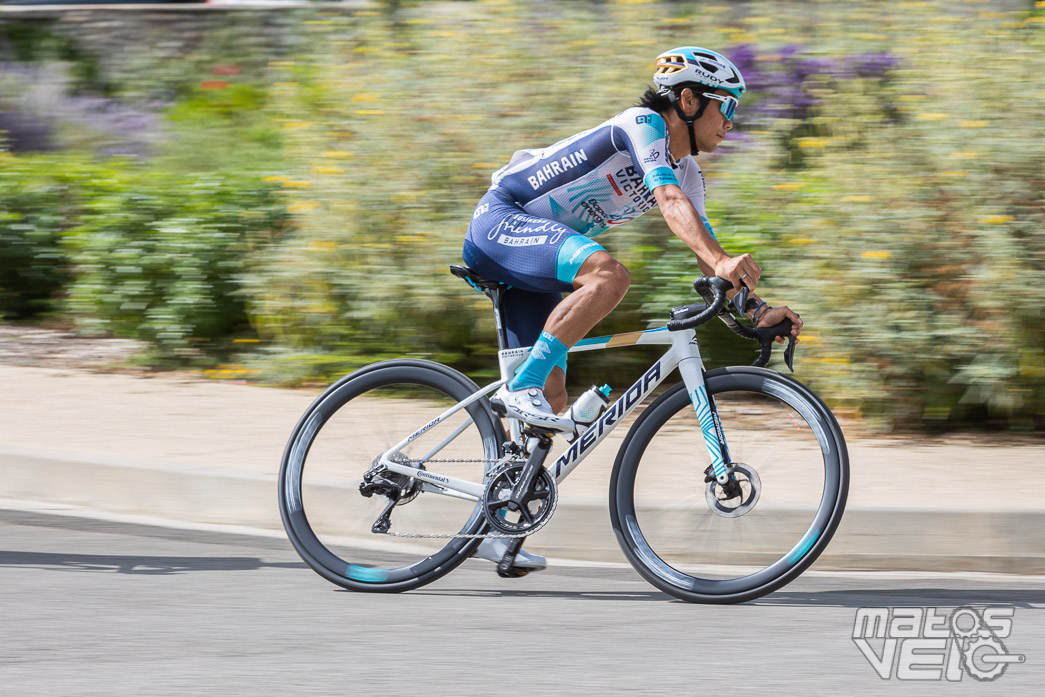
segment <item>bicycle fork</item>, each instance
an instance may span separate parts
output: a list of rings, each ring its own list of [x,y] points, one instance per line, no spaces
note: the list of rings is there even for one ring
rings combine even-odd
[[[724,493],[728,495],[739,493],[735,477],[727,466],[731,463],[728,447],[714,399],[707,394],[702,361],[697,357],[683,359],[679,364],[679,369],[685,383],[689,397],[696,413],[711,463],[707,472],[709,482],[712,477],[723,487]]]

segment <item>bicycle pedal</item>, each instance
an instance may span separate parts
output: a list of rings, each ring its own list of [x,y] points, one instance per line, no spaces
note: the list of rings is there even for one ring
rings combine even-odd
[[[528,574],[530,570],[521,567],[511,566],[504,570],[498,564],[497,571],[498,576],[505,578],[518,578]]]
[[[506,406],[500,401],[495,398],[490,400],[490,406],[495,415],[503,418],[507,416]]]

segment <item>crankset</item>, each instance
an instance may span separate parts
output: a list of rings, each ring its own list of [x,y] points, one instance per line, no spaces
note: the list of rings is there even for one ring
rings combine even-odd
[[[495,530],[511,535],[530,534],[540,529],[548,520],[556,505],[557,499],[557,488],[553,477],[542,466],[537,470],[529,487],[524,491],[518,491],[527,464],[515,464],[506,466],[497,471],[488,479],[483,498],[483,508],[486,519]]]
[[[719,516],[729,518],[739,517],[748,513],[754,508],[759,498],[762,486],[759,476],[752,466],[741,463],[727,465],[730,481],[723,486],[710,472],[710,466],[706,475],[706,501],[712,512]]]

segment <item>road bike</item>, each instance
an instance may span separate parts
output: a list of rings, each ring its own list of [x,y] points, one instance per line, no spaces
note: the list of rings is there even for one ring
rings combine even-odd
[[[288,536],[305,562],[324,578],[351,591],[402,592],[436,581],[470,557],[484,537],[507,538],[507,549],[497,569],[504,576],[514,575],[513,561],[524,540],[546,526],[559,503],[558,486],[621,424],[630,426],[611,468],[609,518],[624,554],[641,576],[666,593],[692,603],[733,603],[753,600],[794,580],[823,552],[841,520],[848,492],[849,468],[844,436],[832,412],[812,391],[793,378],[766,368],[776,336],[789,338],[784,362],[793,370],[794,341],[788,320],[773,328],[753,329],[742,323],[746,288],[727,305],[728,280],[702,276],[693,285],[705,302],[673,308],[665,327],[581,340],[569,353],[638,345],[666,345],[666,352],[592,422],[563,438],[496,413],[489,398],[528,356],[530,347],[508,348],[499,308],[506,286],[483,278],[466,267],[451,267],[452,272],[492,298],[498,335],[500,379],[480,388],[462,373],[436,362],[411,359],[382,361],[363,367],[333,384],[315,400],[298,422],[286,446],[279,475],[279,508]],[[737,334],[759,342],[762,350],[754,365],[705,370],[694,329],[718,316]],[[657,389],[677,368],[682,380],[666,390]],[[549,458],[557,443],[563,451]]]

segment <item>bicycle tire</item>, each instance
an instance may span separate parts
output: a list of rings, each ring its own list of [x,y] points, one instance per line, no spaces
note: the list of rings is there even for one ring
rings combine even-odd
[[[420,587],[445,575],[471,555],[480,540],[460,537],[430,541],[373,534],[370,527],[391,499],[378,493],[365,498],[358,488],[375,458],[480,388],[462,374],[439,363],[417,360],[397,360],[375,363],[339,380],[314,401],[296,425],[284,451],[279,476],[279,509],[288,537],[303,560],[324,579],[350,590],[373,592],[398,592]],[[488,526],[479,503],[450,497],[431,491],[422,491],[391,510],[392,530],[423,534],[483,534]],[[473,459],[496,460],[506,439],[500,422],[493,414],[485,398],[432,427],[402,452],[415,458],[457,426],[465,423],[464,431],[447,446],[451,453]],[[484,463],[431,464],[429,470],[478,482],[484,481]],[[399,475],[405,488],[418,480]],[[412,396],[408,402],[394,397]]]
[[[767,369],[731,366],[705,374],[707,396],[715,401],[733,462],[756,471],[757,486],[748,480],[746,490],[759,489],[748,512],[731,518],[714,510],[710,502],[721,494],[703,479],[709,456],[692,402],[682,382],[663,394],[635,421],[618,453],[611,476],[610,507],[611,523],[627,559],[649,583],[687,602],[727,604],[750,601],[782,587],[799,576],[825,549],[843,516],[849,485],[848,455],[842,432],[830,410],[813,392],[795,380]],[[700,464],[672,467],[676,460],[697,457]],[[783,427],[774,417],[785,415]]]

